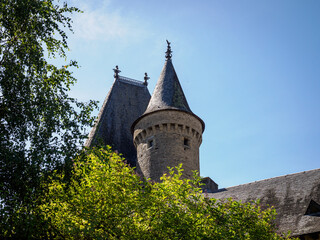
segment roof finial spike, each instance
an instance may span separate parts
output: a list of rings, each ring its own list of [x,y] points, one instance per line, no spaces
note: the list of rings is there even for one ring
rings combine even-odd
[[[145,74],[144,79],[144,83],[142,83],[146,86],[148,86],[148,82],[147,81],[151,78],[147,76],[149,75],[146,73]]]
[[[166,41],[167,43],[167,51],[165,52],[166,54],[166,56],[165,56],[167,60],[171,59],[172,55],[171,45],[170,47],[171,41],[170,43],[167,39]]]
[[[121,71],[120,72],[119,68],[117,64],[116,67],[113,69],[114,73],[114,78],[117,79],[118,79],[119,75],[119,74]]]

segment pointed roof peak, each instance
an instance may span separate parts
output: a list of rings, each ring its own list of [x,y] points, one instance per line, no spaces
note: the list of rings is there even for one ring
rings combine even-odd
[[[198,118],[201,122],[204,130],[204,122],[197,116],[192,112],[189,106],[181,86],[173,65],[172,60],[171,62],[172,53],[169,41],[167,39],[167,45],[166,60],[163,68],[147,108],[143,116],[149,114],[153,112],[165,110],[173,110],[186,112]]]
[[[151,99],[147,108],[146,113],[167,109],[181,110],[183,111],[192,113],[185,96],[173,66],[172,61],[166,61],[163,68],[153,93]]]
[[[181,86],[173,65],[171,60],[172,54],[170,43],[167,39],[167,45],[166,60],[163,68],[152,95],[147,108],[143,115],[138,118],[133,125],[132,128],[133,129],[135,124],[142,118],[146,115],[148,115],[154,112],[168,110],[182,111],[190,114],[198,118],[201,123],[203,127],[204,132],[205,125],[203,121],[196,115],[192,112],[189,106]]]

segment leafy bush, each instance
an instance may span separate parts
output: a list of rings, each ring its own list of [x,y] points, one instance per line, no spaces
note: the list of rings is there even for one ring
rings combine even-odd
[[[80,155],[74,162],[74,168],[71,183],[64,183],[64,174],[54,173],[50,184],[45,186],[47,190],[46,195],[41,198],[39,206],[34,212],[41,223],[36,225],[32,236],[36,238],[71,239],[262,239],[287,239],[276,234],[272,221],[275,217],[274,209],[261,210],[258,202],[248,203],[235,202],[230,199],[223,201],[207,198],[201,191],[199,187],[200,179],[196,173],[193,180],[181,179],[181,166],[169,169],[169,173],[163,176],[160,183],[142,180],[122,159],[108,147],[106,148],[96,148]]]

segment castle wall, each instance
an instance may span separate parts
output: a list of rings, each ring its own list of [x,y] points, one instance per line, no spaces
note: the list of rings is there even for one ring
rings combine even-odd
[[[183,177],[188,178],[192,178],[192,171],[195,170],[199,171],[199,147],[202,141],[202,123],[193,115],[182,111],[168,110],[159,111],[146,115],[136,123],[134,133],[134,143],[137,149],[137,171],[145,177],[159,182],[161,176],[168,171],[167,167],[174,167],[181,163],[184,170]]]

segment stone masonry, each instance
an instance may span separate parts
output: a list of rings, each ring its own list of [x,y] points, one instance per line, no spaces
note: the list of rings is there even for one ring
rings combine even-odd
[[[181,163],[184,170],[182,177],[191,178],[193,169],[199,171],[199,148],[202,141],[202,124],[196,117],[186,112],[174,110],[162,110],[146,115],[137,122],[135,126],[134,137],[134,143],[137,149],[137,171],[145,177],[150,178],[155,181],[159,181],[161,176],[168,171],[168,167],[174,167]]]

